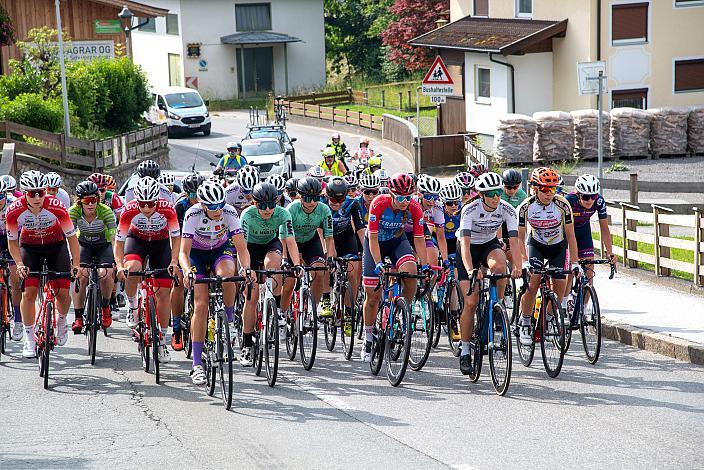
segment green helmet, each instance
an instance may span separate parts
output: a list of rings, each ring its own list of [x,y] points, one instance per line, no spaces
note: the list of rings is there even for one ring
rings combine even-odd
[[[330,147],[326,147],[322,152],[323,159],[324,158],[326,158],[330,156],[336,156],[336,153],[334,149]]]

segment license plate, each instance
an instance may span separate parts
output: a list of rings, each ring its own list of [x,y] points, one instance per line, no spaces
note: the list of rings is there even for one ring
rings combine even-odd
[[[190,128],[199,128],[200,126],[200,124],[191,124],[187,126]]]

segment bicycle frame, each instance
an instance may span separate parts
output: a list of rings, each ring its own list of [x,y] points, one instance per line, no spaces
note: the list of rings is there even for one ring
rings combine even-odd
[[[571,291],[574,293],[575,299],[574,309],[570,318],[570,323],[573,325],[576,319],[578,319],[581,314],[584,307],[582,303],[584,288],[588,285],[591,278],[587,278],[585,270],[585,274],[579,277],[574,279],[574,284]],[[607,264],[611,261],[604,259],[599,260],[587,260],[579,261],[583,268],[588,265]],[[611,269],[609,279],[612,280],[616,272],[616,266],[614,262],[609,269]]]

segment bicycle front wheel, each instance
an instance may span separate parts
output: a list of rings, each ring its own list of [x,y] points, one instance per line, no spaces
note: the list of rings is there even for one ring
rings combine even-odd
[[[193,290],[188,290],[186,296],[184,304],[184,313],[181,317],[181,327],[182,341],[184,345],[184,350],[187,358],[192,358],[192,353],[193,349],[192,340],[190,332],[193,314],[194,312]]]
[[[591,286],[585,286],[582,300],[581,301],[580,330],[583,346],[587,359],[590,364],[595,364],[599,358],[602,340],[601,318],[598,298],[595,289]]]
[[[412,318],[409,306],[403,298],[399,298],[394,301],[392,313],[387,326],[387,331],[385,336],[386,340],[387,377],[392,386],[398,386],[402,381],[408,366],[412,332]]]
[[[357,324],[357,312],[355,299],[353,297],[353,292],[348,288],[350,287],[346,285],[341,287],[340,300],[341,318],[340,337],[345,359],[348,360],[352,359],[354,345],[356,322]]]
[[[316,306],[308,289],[303,289],[301,292],[300,302],[301,307],[298,319],[299,337],[299,341],[301,360],[305,370],[310,370],[313,366],[316,355],[318,319]]]
[[[10,332],[10,315],[11,309],[9,309],[8,296],[8,289],[6,284],[0,284],[0,308],[2,311],[0,318],[0,354],[6,354],[6,332],[9,338]]]
[[[267,383],[271,388],[275,385],[277,377],[279,353],[279,336],[278,317],[276,305],[273,299],[268,299],[266,303],[266,319],[264,331],[264,340],[263,344],[266,369]]]
[[[48,389],[49,372],[50,362],[50,352],[52,348],[54,335],[53,328],[54,307],[52,302],[47,302],[45,312],[43,330],[44,328],[43,337],[43,343],[40,368],[43,374],[40,372],[43,378],[43,388]]]
[[[97,337],[99,328],[97,306],[97,300],[98,290],[95,284],[88,294],[86,302],[87,303],[85,311],[87,315],[88,323],[88,350],[91,365],[95,365],[95,361],[97,346]]]
[[[429,356],[432,345],[434,333],[435,310],[429,294],[427,293],[423,296],[416,299],[413,305],[411,316],[411,337],[409,357],[409,364],[412,370],[417,371],[421,370],[427,361]]]
[[[218,341],[217,348],[217,357],[222,396],[223,404],[226,409],[230,410],[232,405],[233,387],[233,369],[234,353],[230,339],[230,326],[224,315],[223,311],[218,315],[217,336]]]
[[[453,279],[448,286],[445,308],[446,315],[448,342],[452,352],[456,358],[460,355],[461,346],[460,325],[460,319],[463,307],[463,296],[458,282]]]
[[[149,297],[148,302],[150,326],[150,335],[151,351],[154,368],[155,380],[158,385],[160,382],[160,365],[159,360],[160,332],[157,316],[157,312],[154,297]]]
[[[508,316],[504,307],[500,304],[495,304],[493,311],[491,337],[488,346],[488,355],[491,377],[493,385],[497,394],[503,396],[508,389],[511,377],[512,363],[512,358],[511,335]]]
[[[548,375],[552,378],[556,378],[559,374],[563,364],[565,349],[565,318],[556,296],[553,292],[549,292],[546,303],[545,296],[544,298],[539,320],[542,326],[541,339],[541,350],[545,369]]]
[[[297,317],[301,314],[297,312],[296,308],[292,305],[289,309],[288,315],[286,317],[286,328],[285,332],[286,336],[286,348],[288,357],[291,361],[295,360],[298,346],[298,331],[297,324],[298,326]]]

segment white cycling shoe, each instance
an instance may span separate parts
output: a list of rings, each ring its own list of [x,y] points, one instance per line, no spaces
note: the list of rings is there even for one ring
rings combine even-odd
[[[17,342],[22,340],[24,331],[24,326],[22,322],[14,322],[14,326],[12,332],[12,338],[11,336],[12,341],[17,341]]]
[[[69,326],[65,318],[63,322],[59,320],[57,321],[57,325],[56,338],[58,346],[63,346],[67,343],[68,339]]]
[[[23,348],[22,352],[22,356],[27,359],[35,358],[36,356],[36,342],[33,340],[25,339]]]
[[[134,328],[137,326],[138,322],[138,310],[136,309],[132,309],[130,308],[127,314],[125,319],[126,325],[130,328]]]
[[[190,374],[193,385],[201,386],[206,383],[207,377],[204,370],[202,365],[197,365],[191,370]]]
[[[166,363],[170,362],[170,354],[168,350],[166,345],[162,344],[159,347],[158,355],[159,363]]]

